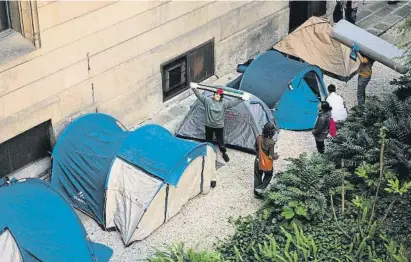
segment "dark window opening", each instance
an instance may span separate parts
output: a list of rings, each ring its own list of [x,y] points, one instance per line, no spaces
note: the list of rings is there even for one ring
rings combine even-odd
[[[310,18],[312,16],[322,16],[326,14],[326,7],[327,1],[306,1],[294,0],[289,2],[290,13],[289,18],[289,33],[293,32],[297,28]]]
[[[189,88],[189,82],[200,82],[214,75],[215,70],[214,67],[214,40],[212,40],[196,48],[191,50],[168,63],[162,65],[162,76],[163,98],[163,102],[181,93]]]
[[[23,133],[0,144],[0,177],[3,177],[17,170],[38,160],[48,156],[51,149],[51,121],[47,121],[39,125],[28,130]]]
[[[163,92],[165,96],[170,97],[178,93],[180,90],[185,88],[187,84],[187,72],[186,68],[187,62],[185,57],[184,57],[170,63],[163,68]]]
[[[8,2],[6,1],[0,1],[0,31],[2,31],[9,28],[10,26],[10,19],[8,7]]]

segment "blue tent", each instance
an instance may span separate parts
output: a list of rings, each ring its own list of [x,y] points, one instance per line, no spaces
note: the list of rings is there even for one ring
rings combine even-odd
[[[246,68],[241,80],[239,89],[253,94],[265,102],[270,109],[274,109],[274,116],[280,128],[292,130],[302,130],[313,129],[318,111],[317,107],[319,102],[325,99],[328,94],[323,79],[323,75],[319,67],[287,58],[278,52],[274,51],[267,51],[261,54]]]
[[[112,250],[105,246],[91,242],[87,240],[87,234],[80,220],[74,210],[66,200],[59,194],[52,189],[48,183],[38,179],[28,179],[27,181],[8,184],[7,183],[0,187],[0,226],[0,257],[2,262],[11,261],[77,261],[81,262],[86,261],[108,261],[112,254]]]
[[[177,187],[186,169],[197,159],[206,159],[215,149],[206,143],[199,143],[176,138],[166,129],[157,125],[146,125],[134,131],[128,131],[113,117],[103,114],[90,114],[78,118],[65,129],[58,140],[53,152],[53,169],[51,183],[54,188],[66,196],[75,207],[92,217],[105,228],[117,227],[121,232],[124,242],[128,245],[134,238],[141,239],[134,236],[136,228],[144,214],[128,216],[129,214],[147,210],[157,195],[170,186]],[[204,167],[200,164],[196,178],[204,179]],[[199,185],[196,189],[206,192],[209,185]],[[121,201],[131,201],[129,207],[125,208],[126,204],[119,206]],[[162,210],[164,215],[167,210]]]

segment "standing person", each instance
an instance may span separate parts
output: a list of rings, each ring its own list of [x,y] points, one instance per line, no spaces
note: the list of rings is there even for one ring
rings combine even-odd
[[[345,3],[344,7],[345,13],[345,20],[355,25],[356,21],[358,8],[360,4],[360,2],[364,2],[362,1],[355,0],[353,1],[344,1]]]
[[[358,78],[357,97],[358,105],[362,105],[365,103],[365,99],[366,93],[365,91],[368,84],[372,76],[372,68],[374,61],[366,56],[362,56],[359,52],[357,52],[357,56],[358,56],[361,62],[361,63],[358,70]]]
[[[264,171],[260,169],[260,161],[259,156],[260,150],[267,156],[272,165],[273,160],[278,160],[278,154],[274,152],[275,141],[273,139],[276,129],[273,123],[269,122],[264,125],[263,130],[263,136],[259,135],[256,142],[255,146],[257,153],[256,158],[254,164],[254,196],[260,198],[263,192],[269,184],[273,176],[273,170],[268,171]]]
[[[336,23],[340,21],[342,18],[343,20],[343,6],[341,1],[339,0],[337,0],[333,13],[333,19],[334,23]]]
[[[230,108],[235,106],[243,101],[242,99],[237,99],[229,101],[223,101],[223,89],[220,88],[214,93],[212,98],[207,97],[203,94],[200,94],[199,90],[193,87],[193,92],[199,100],[205,107],[205,134],[207,142],[212,143],[214,132],[219,146],[220,151],[225,162],[229,162],[230,159],[227,154],[225,145],[224,140],[224,127],[225,113],[226,109]]]
[[[336,89],[335,85],[332,84],[328,86],[328,90],[329,94],[326,100],[329,104],[332,109],[331,114],[331,115],[333,119],[336,123],[345,121],[347,119],[348,115],[345,103],[342,97],[336,93]]]
[[[325,142],[324,142],[328,135],[329,131],[331,116],[331,111],[332,109],[327,101],[322,101],[319,106],[319,112],[318,117],[315,124],[314,129],[312,132],[314,136],[316,142],[316,146],[319,153],[323,154],[325,150]]]

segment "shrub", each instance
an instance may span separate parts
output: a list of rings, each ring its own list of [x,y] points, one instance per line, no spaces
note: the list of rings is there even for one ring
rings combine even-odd
[[[375,97],[368,100],[365,106],[355,107],[351,112],[350,116],[341,126],[338,136],[331,140],[325,156],[339,166],[343,162],[345,168],[352,172],[364,162],[371,163],[379,163],[379,129],[384,125],[387,129],[387,137],[385,163],[387,165],[400,175],[401,179],[407,178],[411,170],[411,96],[411,75],[392,82],[399,87],[395,93],[387,95],[385,98],[381,99]]]
[[[221,256],[221,255],[215,252],[211,252],[205,251],[197,252],[190,248],[186,249],[183,243],[172,246],[168,250],[164,251],[157,251],[152,257],[147,260],[150,262],[207,262],[220,262],[224,261]]]
[[[280,234],[281,232],[278,226],[272,223],[269,223],[265,220],[260,217],[246,216],[248,217],[241,217],[233,221],[229,221],[235,226],[235,233],[230,237],[219,242],[217,246],[217,251],[219,251],[225,259],[231,261],[236,259],[236,249],[240,253],[244,261],[252,261],[254,257],[253,247],[263,243],[267,235],[273,234],[278,242],[282,243],[285,241]]]
[[[288,159],[290,163],[286,170],[277,174],[273,186],[267,191],[262,213],[270,213],[269,217],[278,221],[287,220],[293,220],[298,223],[298,221],[319,221],[326,215],[328,205],[327,200],[330,191],[335,190],[341,186],[343,182],[344,174],[341,170],[336,170],[334,165],[330,163],[320,155],[314,155],[309,159],[306,154],[301,154],[299,158],[295,159]]]

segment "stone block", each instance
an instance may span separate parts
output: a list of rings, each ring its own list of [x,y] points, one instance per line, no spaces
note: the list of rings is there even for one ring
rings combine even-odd
[[[381,31],[385,31],[391,27],[392,25],[384,23],[379,23],[373,26],[373,28],[374,28]]]
[[[46,6],[40,7],[38,9],[39,17],[39,21],[40,27],[42,31],[52,27],[63,23],[73,19],[79,17],[110,4],[110,2],[91,1],[87,2],[81,2],[57,1]]]
[[[358,23],[356,23],[356,25],[362,28],[367,28],[375,24],[380,21],[381,21],[382,18],[381,17],[374,14],[371,15],[365,19]]]
[[[366,17],[373,13],[373,11],[365,9],[364,10],[360,10],[360,11],[357,15],[356,21],[357,23],[359,22]]]
[[[390,14],[390,15],[383,18],[382,22],[384,23],[392,26],[399,22],[399,21],[403,19],[403,17],[395,14]]]
[[[408,4],[404,6],[397,11],[396,10],[395,14],[400,16],[404,18],[410,15],[411,13],[411,4]]]
[[[125,92],[110,100],[98,106],[99,112],[105,113],[111,115],[117,119],[127,128],[132,127],[135,123],[140,122],[147,118],[149,114],[149,104],[152,102],[147,99],[147,89],[144,81],[131,87],[129,91]]]
[[[241,63],[247,60],[247,45],[246,47],[247,39],[247,31],[245,30],[230,37],[225,40],[220,42],[215,45],[215,58],[216,66],[215,64],[216,71],[215,69],[215,74],[219,76],[224,75],[236,68],[237,64]]]
[[[376,1],[374,2],[373,0],[373,2],[366,5],[366,8],[371,10],[372,11],[376,11],[381,9],[385,7],[387,7],[387,2],[385,1]]]
[[[375,13],[377,15],[383,17],[389,14],[396,9],[394,8],[389,6],[385,6],[385,7]]]
[[[93,96],[92,84],[85,83],[85,84],[78,85],[62,92],[58,94],[60,110],[61,114],[60,115],[61,119],[55,119],[56,122],[60,122],[65,118],[70,116],[76,113],[84,110],[92,106],[94,101]]]
[[[53,124],[53,119],[60,119],[59,115],[60,113],[58,103],[58,99],[55,95],[35,105],[15,114],[0,120],[0,125],[1,129],[0,136],[0,143],[1,143],[24,132],[31,128],[51,119]]]
[[[367,31],[377,36],[379,36],[382,32],[383,31],[374,28],[371,28],[367,29]]]

